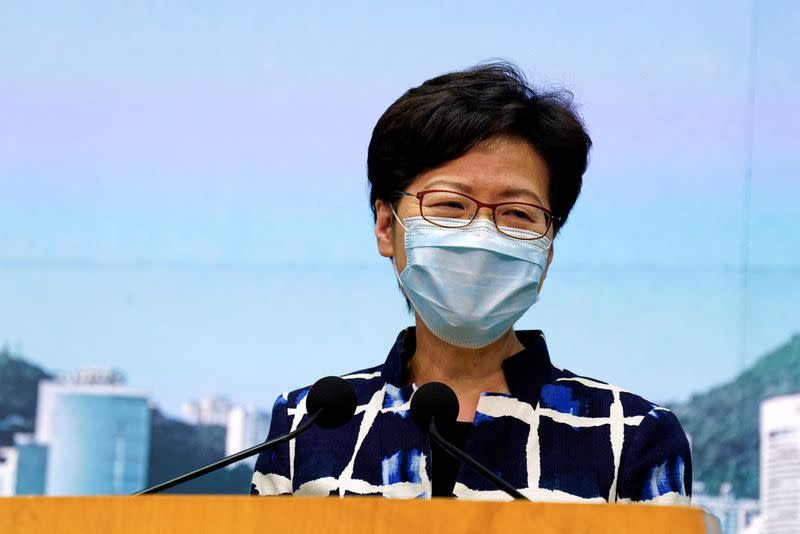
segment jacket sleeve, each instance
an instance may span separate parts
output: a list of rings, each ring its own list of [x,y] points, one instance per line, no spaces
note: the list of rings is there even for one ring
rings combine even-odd
[[[289,443],[287,442],[262,452],[258,456],[251,484],[251,495],[279,495],[292,493],[292,487],[289,458]],[[279,396],[273,406],[270,427],[267,439],[271,439],[289,432],[287,406],[288,408],[288,394]]]
[[[664,504],[689,504],[691,495],[692,475],[691,453],[687,437],[677,418],[671,411],[656,407],[645,416],[638,427],[631,427],[632,433],[626,432],[626,439],[623,446],[617,489],[617,500],[621,502],[637,501]]]

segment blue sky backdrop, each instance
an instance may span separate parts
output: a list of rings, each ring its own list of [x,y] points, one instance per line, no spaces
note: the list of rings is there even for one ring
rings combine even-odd
[[[377,117],[404,91],[437,74],[498,57],[516,62],[535,84],[572,89],[595,143],[582,195],[555,246],[555,258],[540,300],[517,327],[544,329],[556,365],[615,383],[657,401],[681,399],[725,380],[800,329],[799,127],[800,121],[800,3],[727,1],[666,4],[586,1],[565,5],[549,2],[503,2],[490,8],[480,2],[309,3],[299,10],[289,3],[236,2],[219,5],[166,2],[5,3],[0,15],[0,337],[50,369],[69,370],[88,365],[117,366],[172,413],[184,399],[218,393],[267,407],[280,391],[308,384],[321,375],[346,372],[382,362],[398,331],[410,322],[388,263],[375,250],[366,187],[366,148]],[[745,180],[752,138],[752,180],[748,189]]]

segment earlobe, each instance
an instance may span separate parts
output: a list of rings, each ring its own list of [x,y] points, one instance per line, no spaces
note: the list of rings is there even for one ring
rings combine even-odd
[[[375,201],[375,210],[376,214],[375,229],[376,241],[378,249],[380,255],[386,257],[394,257],[393,236],[393,226],[394,216],[390,206],[379,199]]]

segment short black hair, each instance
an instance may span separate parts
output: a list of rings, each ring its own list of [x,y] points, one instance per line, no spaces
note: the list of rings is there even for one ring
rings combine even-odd
[[[499,135],[517,136],[529,142],[546,163],[549,174],[549,196],[550,208],[558,219],[554,223],[555,234],[562,227],[579,195],[591,145],[591,140],[573,102],[573,93],[562,89],[540,90],[529,84],[522,73],[509,62],[491,62],[435,77],[406,92],[387,109],[377,122],[369,145],[367,166],[370,191],[370,206],[376,218],[375,203],[378,199],[395,205],[404,189],[420,174],[458,158],[483,141]]]

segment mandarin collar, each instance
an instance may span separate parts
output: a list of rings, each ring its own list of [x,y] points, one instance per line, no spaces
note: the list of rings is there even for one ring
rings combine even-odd
[[[522,330],[515,332],[524,349],[503,361],[502,365],[506,381],[512,396],[529,403],[535,405],[538,399],[541,386],[551,378],[554,369],[551,363],[543,333],[538,330]],[[409,327],[400,332],[390,351],[382,369],[382,377],[384,381],[398,388],[406,387],[409,381],[408,363],[415,351],[416,340],[415,327]]]

